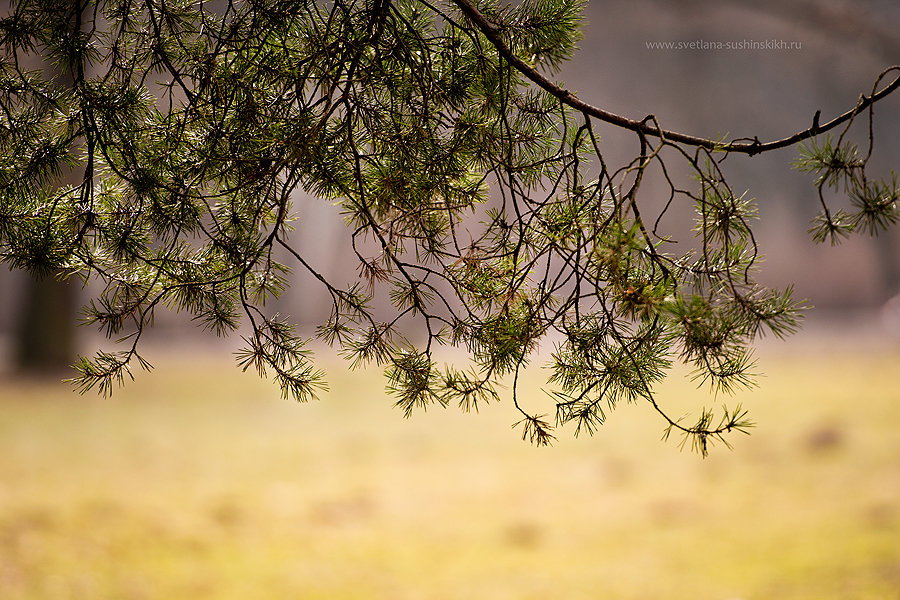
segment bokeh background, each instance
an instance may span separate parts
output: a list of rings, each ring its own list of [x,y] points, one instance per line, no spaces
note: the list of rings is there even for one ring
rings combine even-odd
[[[510,427],[517,417],[507,398],[475,415],[437,409],[405,421],[392,406],[378,371],[350,372],[327,348],[319,351],[331,388],[317,404],[296,405],[281,399],[276,387],[235,369],[231,354],[238,341],[210,338],[176,315],[159,315],[146,355],[157,367],[108,398],[75,395],[54,368],[46,378],[28,374],[16,361],[37,338],[50,340],[53,364],[71,362],[68,335],[75,350],[91,352],[99,341],[92,331],[67,328],[90,290],[52,290],[21,273],[0,270],[0,598],[710,598],[900,598],[900,233],[854,238],[837,247],[812,244],[806,231],[818,205],[810,177],[790,169],[796,148],[726,163],[734,189],[749,189],[759,204],[760,280],[778,288],[790,284],[814,306],[801,333],[783,342],[761,341],[758,387],[733,398],[710,397],[679,371],[659,392],[669,410],[697,411],[700,405],[742,402],[759,424],[750,436],[734,436],[734,450],[718,446],[706,460],[661,439],[662,423],[643,405],[620,406],[596,435],[571,440],[566,431],[551,449],[530,448]],[[851,107],[885,67],[900,63],[900,5],[892,0],[630,0],[590,1],[580,54],[557,76],[591,103],[633,118],[654,114],[665,128],[706,136],[778,138],[807,127],[818,109],[825,120]],[[296,243],[321,270],[349,280],[355,276],[338,210],[326,202],[299,198]],[[900,96],[876,105],[876,172],[883,177],[900,165]],[[307,328],[329,311],[324,294],[300,278],[273,307]],[[799,41],[800,49],[734,51],[652,49],[648,42],[693,41]],[[610,129],[600,131],[610,163],[633,157],[635,141]],[[529,371],[524,402],[547,407],[540,361]]]

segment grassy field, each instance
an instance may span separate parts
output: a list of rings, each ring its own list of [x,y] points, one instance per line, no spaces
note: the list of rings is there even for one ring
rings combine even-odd
[[[872,355],[763,355],[761,388],[741,398],[759,424],[752,435],[734,437],[734,451],[718,446],[707,460],[659,440],[662,423],[643,405],[622,405],[594,438],[562,439],[550,449],[527,446],[510,427],[517,417],[506,401],[474,415],[436,409],[407,421],[389,405],[378,373],[348,374],[329,362],[331,392],[320,402],[301,406],[283,400],[269,384],[233,369],[227,357],[159,356],[156,372],[129,385],[112,399],[73,395],[65,385],[4,380],[0,392],[0,594],[3,599],[580,599],[900,599],[900,353]],[[673,379],[660,393],[666,403],[697,402],[692,383]],[[540,369],[536,371],[527,402],[541,402]]]

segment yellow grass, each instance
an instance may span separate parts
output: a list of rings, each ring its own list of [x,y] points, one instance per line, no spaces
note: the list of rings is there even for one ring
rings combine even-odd
[[[572,440],[565,433],[552,449],[531,448],[509,427],[517,418],[507,401],[474,415],[436,409],[407,421],[389,405],[379,373],[347,373],[331,364],[331,391],[321,402],[300,406],[281,399],[272,386],[234,370],[226,357],[211,359],[188,355],[160,358],[156,373],[140,377],[111,399],[73,395],[66,386],[6,380],[0,390],[0,598],[7,599],[529,599],[899,599],[900,590],[900,354],[765,356],[760,390],[740,396],[759,424],[752,436],[733,435],[734,451],[718,446],[706,460],[659,440],[662,422],[642,405],[622,405],[595,437]],[[672,380],[660,391],[663,401],[688,406],[699,399],[691,382]],[[524,403],[538,407],[543,402],[538,369]]]

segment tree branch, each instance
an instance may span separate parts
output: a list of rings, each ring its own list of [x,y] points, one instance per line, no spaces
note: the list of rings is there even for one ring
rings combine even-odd
[[[900,88],[900,65],[890,66],[878,76],[877,83],[894,70],[899,74],[890,84],[868,96],[862,95],[854,107],[837,117],[823,124],[815,123],[809,128],[784,138],[763,143],[756,138],[740,138],[728,143],[659,128],[654,125],[654,121],[646,119],[638,121],[604,110],[578,99],[572,92],[555,84],[512,52],[502,38],[501,29],[478,10],[470,0],[452,0],[455,4],[496,48],[502,57],[527,78],[563,103],[580,112],[624,129],[682,144],[705,148],[715,151],[753,155],[790,146],[819,134],[826,132],[850,120],[873,104]]]

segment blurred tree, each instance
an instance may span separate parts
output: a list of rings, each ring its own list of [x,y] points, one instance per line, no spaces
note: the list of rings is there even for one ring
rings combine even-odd
[[[82,0],[74,12],[65,1],[21,0],[0,23],[0,44],[5,56],[0,79],[0,251],[11,265],[40,272],[59,270],[106,286],[88,306],[89,319],[125,348],[80,360],[76,384],[109,392],[141,358],[137,346],[159,305],[185,311],[221,335],[250,324],[239,364],[275,376],[285,395],[306,401],[323,383],[293,325],[265,311],[264,302],[282,291],[287,268],[304,270],[328,292],[333,308],[316,337],[340,348],[354,366],[371,363],[386,367],[389,388],[404,412],[454,401],[467,410],[496,397],[498,381],[508,376],[525,437],[540,445],[553,439],[551,420],[524,407],[517,394],[519,370],[531,359],[541,339],[557,340],[550,366],[555,423],[591,433],[618,402],[643,400],[699,451],[750,424],[742,408],[724,409],[720,418],[704,407],[694,423],[670,417],[652,391],[676,360],[694,366],[696,378],[723,392],[752,382],[750,343],[766,331],[782,337],[797,328],[799,306],[789,290],[768,290],[752,279],[758,256],[751,223],[756,210],[748,196],[730,189],[723,160],[801,145],[797,167],[815,174],[822,210],[812,236],[834,242],[854,231],[877,232],[897,220],[898,181],[872,179],[866,171],[875,130],[871,106],[900,87],[900,67],[887,68],[849,111],[832,119],[816,114],[806,128],[781,140],[712,140],[663,129],[652,115],[637,121],[592,106],[549,78],[575,49],[582,3],[569,0],[527,0],[523,2],[381,0],[202,2],[179,0]],[[330,281],[288,241],[292,221],[303,211],[291,203],[298,189],[339,204],[347,222],[360,277],[352,282]],[[603,126],[633,133],[634,158],[622,166],[607,164],[598,138]],[[696,211],[695,235],[676,248],[663,220],[672,209]],[[441,343],[467,348],[471,366],[437,366],[432,353]],[[59,87],[50,74],[23,69],[24,58],[37,55],[56,65],[73,83]],[[645,198],[648,180],[668,190],[664,208],[651,215]],[[371,298],[386,293],[396,310],[385,320],[371,308]],[[849,140],[850,126],[864,120],[869,144],[861,150]],[[61,185],[57,175],[68,167],[84,174],[75,185]],[[407,340],[401,332],[418,330],[420,339]]]
[[[75,321],[77,309],[77,298],[74,287],[67,281],[57,278],[55,274],[33,273],[24,282],[24,291],[16,325],[13,358],[18,370],[32,373],[56,373],[69,367],[76,360],[75,331]],[[66,72],[57,72],[55,78],[59,86],[72,87],[72,81]],[[69,11],[81,10],[77,2],[70,0],[65,4]],[[79,19],[71,18],[67,21],[73,27],[80,23]]]
[[[70,366],[76,358],[75,341],[75,323],[77,308],[75,288],[66,281],[59,280],[52,276],[34,275],[27,280],[25,292],[22,299],[23,305],[18,314],[14,359],[18,368],[30,373],[55,373]]]

